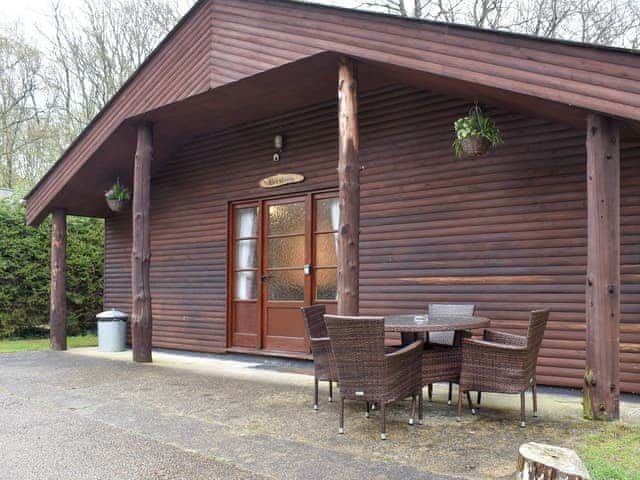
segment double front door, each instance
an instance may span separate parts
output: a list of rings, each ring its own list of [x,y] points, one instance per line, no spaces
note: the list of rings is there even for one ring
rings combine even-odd
[[[337,193],[316,193],[299,196],[238,203],[231,206],[230,264],[229,295],[230,299],[229,326],[231,346],[290,352],[309,352],[309,346],[300,310],[303,306],[319,303],[327,304],[329,312],[334,311],[337,301],[337,232],[339,215]]]

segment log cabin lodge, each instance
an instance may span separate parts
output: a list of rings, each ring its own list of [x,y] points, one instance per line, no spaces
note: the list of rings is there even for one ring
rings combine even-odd
[[[35,226],[52,213],[52,345],[64,349],[66,215],[101,217],[106,222],[104,306],[130,313],[134,360],[150,361],[151,346],[201,352],[232,352],[309,357],[300,306],[325,303],[331,311],[372,315],[425,311],[428,303],[474,303],[495,328],[522,333],[530,310],[541,306],[552,310],[538,365],[539,384],[581,387],[587,377],[599,393],[640,392],[640,55],[628,50],[580,44],[283,0],[200,0],[70,146],[27,197],[27,222]],[[480,158],[455,158],[453,122],[477,103],[496,120],[505,142]],[[109,210],[103,194],[118,178],[132,190],[132,206],[119,214]]]

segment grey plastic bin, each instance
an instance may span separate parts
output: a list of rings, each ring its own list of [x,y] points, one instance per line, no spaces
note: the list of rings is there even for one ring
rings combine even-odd
[[[103,312],[97,315],[98,337],[98,351],[103,352],[120,352],[126,349],[126,323],[128,316],[124,313],[114,309]]]

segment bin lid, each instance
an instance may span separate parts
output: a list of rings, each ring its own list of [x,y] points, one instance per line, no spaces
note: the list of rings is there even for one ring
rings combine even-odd
[[[127,314],[113,308],[114,309],[104,311],[96,315],[97,320],[115,320],[113,319],[125,320],[128,318]]]

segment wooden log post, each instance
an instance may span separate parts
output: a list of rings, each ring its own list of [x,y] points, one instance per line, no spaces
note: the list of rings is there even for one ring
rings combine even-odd
[[[149,273],[150,265],[150,191],[151,165],[153,154],[153,129],[151,124],[144,123],[138,126],[137,143],[134,165],[134,172],[132,214],[132,308],[131,320],[133,360],[137,362],[152,362],[152,316]]]
[[[358,315],[359,309],[359,241],[360,219],[360,175],[359,152],[358,97],[356,64],[352,59],[341,57],[339,61],[338,78],[339,151],[338,166],[339,200],[340,219],[339,223],[337,279],[338,299],[337,312],[341,315]]]
[[[51,256],[51,283],[50,306],[50,348],[53,350],[67,350],[67,337],[66,333],[67,321],[66,288],[66,247],[67,243],[66,216],[64,210],[57,209],[52,212]]]
[[[583,397],[584,417],[590,419],[613,420],[619,418],[620,379],[619,374],[620,255],[620,139],[618,126],[613,119],[590,113],[588,117],[586,143],[587,155],[588,241],[586,295],[587,345]]]

